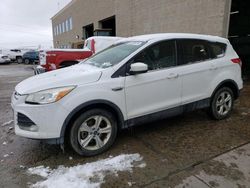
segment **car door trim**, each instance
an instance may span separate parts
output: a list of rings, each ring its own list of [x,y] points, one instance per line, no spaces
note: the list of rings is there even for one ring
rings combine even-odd
[[[153,113],[145,115],[138,117],[132,118],[125,121],[125,127],[127,128],[132,127],[136,125],[141,125],[146,123],[150,123],[156,121],[165,119],[179,115],[185,113],[193,111],[199,109],[208,108],[210,105],[210,98],[206,98],[208,99],[204,99],[194,102],[183,105],[182,105],[168,109]]]

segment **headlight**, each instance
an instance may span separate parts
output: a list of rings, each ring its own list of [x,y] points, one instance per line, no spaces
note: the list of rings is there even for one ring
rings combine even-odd
[[[28,95],[25,101],[26,103],[37,104],[46,104],[53,103],[58,101],[68,94],[76,87],[73,86],[69,86],[71,87],[66,87],[56,88],[45,90],[39,92],[33,93]]]

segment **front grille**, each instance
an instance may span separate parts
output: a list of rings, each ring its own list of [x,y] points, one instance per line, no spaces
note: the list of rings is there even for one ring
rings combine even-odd
[[[18,113],[17,116],[17,123],[19,126],[26,127],[32,127],[30,126],[35,125],[35,123],[26,116],[24,114],[20,113]]]

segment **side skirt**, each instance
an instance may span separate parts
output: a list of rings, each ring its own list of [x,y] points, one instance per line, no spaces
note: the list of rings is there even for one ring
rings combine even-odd
[[[150,114],[135,118],[126,120],[124,126],[125,124],[124,128],[128,128],[136,125],[140,125],[142,124],[154,122],[154,121],[166,119],[172,117],[185,113],[200,109],[202,109],[206,108],[210,106],[210,98],[206,99],[204,99],[199,101],[176,107],[158,112]]]

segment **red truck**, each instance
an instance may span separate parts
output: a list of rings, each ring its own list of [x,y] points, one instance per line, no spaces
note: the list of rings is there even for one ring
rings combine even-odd
[[[39,63],[40,65],[35,68],[35,74],[38,74],[58,69],[70,66],[78,63],[83,60],[104,49],[107,48],[116,42],[124,38],[119,37],[103,37],[97,36],[99,37],[91,37],[86,40],[83,49],[59,49],[41,50],[39,53]]]

